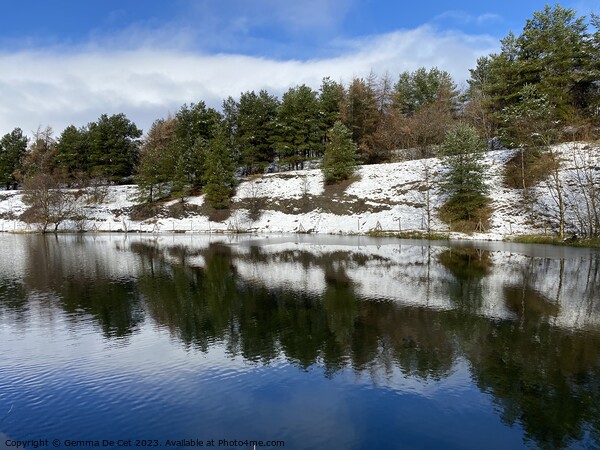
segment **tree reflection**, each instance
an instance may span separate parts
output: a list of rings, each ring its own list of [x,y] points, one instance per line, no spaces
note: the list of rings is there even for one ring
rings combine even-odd
[[[483,390],[492,394],[496,402],[501,408],[503,421],[511,425],[518,421],[522,424],[529,438],[544,448],[561,448],[582,438],[587,423],[598,429],[598,404],[600,397],[598,364],[600,341],[597,334],[585,336],[563,330],[557,330],[547,323],[541,324],[536,321],[526,321],[524,330],[517,322],[479,323],[481,348],[468,354],[478,386]]]
[[[446,268],[453,275],[455,282],[450,284],[448,291],[450,297],[456,307],[467,312],[476,313],[481,309],[483,295],[482,290],[481,280],[490,273],[491,263],[489,252],[474,248],[451,248],[442,252],[438,257],[440,264]]]
[[[146,313],[155,325],[166,328],[185,346],[206,352],[219,342],[231,355],[262,365],[283,357],[304,371],[314,365],[324,366],[326,377],[347,369],[377,377],[396,377],[398,372],[422,380],[441,380],[449,376],[459,358],[468,360],[473,379],[480,390],[490,394],[498,406],[502,420],[510,426],[519,423],[524,429],[528,438],[540,447],[561,448],[583,439],[586,432],[592,433],[597,441],[600,433],[600,334],[592,319],[577,329],[557,326],[556,321],[566,310],[589,319],[599,316],[600,268],[598,258],[580,260],[524,259],[510,265],[492,264],[492,253],[470,248],[444,249],[432,258],[429,246],[422,253],[422,260],[411,263],[412,272],[401,272],[399,286],[425,285],[427,298],[421,304],[406,305],[392,299],[366,297],[356,273],[375,267],[381,273],[391,272],[397,264],[379,255],[336,250],[335,252],[301,250],[269,252],[256,246],[238,253],[234,247],[215,242],[199,250],[180,245],[166,246],[150,239],[135,241],[107,259],[91,258],[89,240],[75,240],[65,245],[46,236],[28,239],[28,267],[22,285],[7,280],[0,282],[0,309],[21,309],[32,292],[46,292],[57,298],[58,305],[74,320],[83,316],[93,317],[107,337],[123,337],[135,332]],[[286,284],[270,285],[264,272],[288,267],[322,275],[322,291],[300,289]],[[106,265],[114,263],[111,258],[134,257],[136,274],[130,277],[113,275]],[[507,317],[487,317],[483,309],[488,300],[490,283],[498,283],[496,307],[505,309]],[[442,295],[450,298],[449,309],[428,308],[430,298],[443,288]],[[240,275],[241,264],[253,267],[258,276],[254,279]],[[403,280],[405,273],[414,273],[417,279]],[[85,264],[77,259],[85,254]]]
[[[122,278],[111,275],[109,261],[96,259],[88,241],[80,237],[70,240],[66,245],[56,236],[36,235],[27,237],[28,266],[23,278],[23,288],[29,295],[33,293],[44,293],[45,300],[54,299],[67,314],[65,319],[75,322],[89,315],[97,322],[105,336],[121,338],[130,335],[144,319],[137,289],[137,283],[133,277]]]

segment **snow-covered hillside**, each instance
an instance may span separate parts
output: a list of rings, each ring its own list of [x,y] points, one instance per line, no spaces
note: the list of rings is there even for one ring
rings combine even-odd
[[[86,220],[66,221],[60,225],[59,230],[159,232],[224,232],[228,231],[293,233],[304,232],[339,234],[363,234],[372,231],[400,231],[427,229],[426,194],[428,188],[432,210],[431,230],[446,232],[448,227],[437,218],[435,211],[444,201],[443,193],[438,192],[434,182],[426,182],[426,170],[436,179],[443,170],[441,161],[437,158],[396,163],[363,166],[345,189],[324,187],[321,170],[296,171],[266,175],[245,180],[238,185],[230,213],[215,218],[204,203],[204,196],[187,197],[183,206],[176,201],[166,202],[142,219],[134,220],[132,214],[136,196],[136,186],[117,186],[109,188],[102,202],[95,204],[81,204],[80,209]],[[533,190],[535,203],[524,209],[520,191],[503,186],[501,177],[504,164],[514,155],[515,150],[500,150],[487,153],[486,160],[488,170],[493,213],[488,230],[469,237],[483,239],[499,239],[512,234],[538,233],[549,227],[557,213],[551,189],[544,182]],[[575,162],[589,158],[600,168],[600,148],[576,143],[554,147],[563,157],[562,183],[569,192],[567,200],[577,205]],[[0,231],[17,232],[36,231],[36,227],[19,220],[26,208],[20,191],[0,191]],[[575,224],[577,219],[568,213],[567,223]]]

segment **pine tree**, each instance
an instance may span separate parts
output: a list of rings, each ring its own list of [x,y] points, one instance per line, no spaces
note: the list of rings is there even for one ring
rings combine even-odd
[[[89,175],[90,170],[88,136],[88,130],[84,127],[78,129],[73,124],[64,129],[60,136],[56,146],[57,153],[56,158],[58,166],[64,170],[70,180],[83,177],[84,175]]]
[[[279,163],[287,166],[291,169],[303,169],[304,162],[320,155],[322,137],[320,124],[319,105],[316,92],[305,85],[291,88],[284,94],[278,110],[274,142],[279,158]]]
[[[214,128],[221,122],[221,114],[212,108],[207,108],[204,100],[190,105],[184,104],[175,115],[176,123],[176,133],[177,165],[174,180],[180,192],[186,191],[186,187],[192,186],[197,188],[203,186],[203,171],[207,142],[213,138]]]
[[[237,145],[239,149],[241,162],[248,173],[260,172],[274,160],[276,154],[273,142],[279,100],[263,89],[257,95],[254,91],[241,94],[237,110]]]
[[[358,149],[352,138],[351,131],[338,120],[329,132],[322,164],[322,169],[324,176],[325,182],[329,184],[336,183],[348,179],[355,171],[357,167],[358,157]]]
[[[95,122],[88,124],[89,166],[93,176],[98,176],[112,182],[119,182],[133,175],[135,167],[137,163],[139,139],[142,135],[142,131],[131,121],[123,113],[110,116],[104,114]]]
[[[213,139],[208,144],[208,150],[205,163],[205,183],[204,190],[208,204],[213,207],[219,209],[227,208],[229,204],[229,200],[233,190],[234,182],[234,171],[233,160],[231,150],[227,143],[227,133],[223,126],[218,126],[215,130]]]
[[[600,104],[600,90],[597,83],[600,71],[596,36],[589,33],[587,24],[584,17],[576,17],[575,10],[562,8],[558,4],[554,7],[546,6],[543,11],[535,12],[532,18],[528,19],[522,32],[518,37],[511,33],[501,41],[501,53],[490,55],[487,70],[487,83],[481,86],[482,92],[487,100],[486,105],[496,127],[503,129],[502,117],[503,111],[518,104],[521,100],[523,88],[528,85],[534,86],[540,96],[545,96],[554,107],[553,120],[577,126],[587,121],[598,119],[598,104]],[[472,78],[468,83],[477,87],[479,71],[472,71]],[[598,25],[592,18],[592,26]]]
[[[474,222],[485,218],[482,214],[482,209],[490,202],[486,195],[489,189],[485,181],[486,177],[486,169],[483,159],[486,145],[472,126],[460,123],[447,133],[444,141],[440,147],[440,154],[445,157],[444,164],[446,170],[439,188],[448,198],[441,211],[443,221],[455,223],[465,222],[467,226],[478,225]]]
[[[16,186],[18,179],[18,172],[20,171],[26,152],[29,139],[25,136],[20,128],[15,128],[13,131],[4,135],[0,141],[0,183],[5,185],[7,189],[11,186]]]
[[[451,76],[446,72],[434,67],[429,70],[424,68],[420,68],[413,72],[404,72],[400,74],[399,79],[394,88],[394,94],[393,96],[394,106],[400,110],[404,115],[410,115],[422,108],[433,104],[442,99],[446,102],[448,108],[453,108],[453,101],[456,97],[458,93],[456,86]]]
[[[556,106],[556,113],[558,118],[572,117],[574,109],[584,110],[587,106],[586,94],[589,88],[596,80],[590,70],[591,38],[587,31],[587,25],[583,17],[577,18],[574,10],[562,8],[558,5],[551,7],[547,4],[543,11],[535,12],[532,19],[528,19],[521,35],[517,41],[519,49],[519,58],[522,63],[522,84],[536,84],[540,93],[547,96],[550,102]]]
[[[321,118],[322,135],[326,135],[327,131],[332,128],[336,121],[340,120],[340,109],[344,94],[344,90],[341,84],[331,80],[328,76],[322,80],[319,97],[319,111]]]

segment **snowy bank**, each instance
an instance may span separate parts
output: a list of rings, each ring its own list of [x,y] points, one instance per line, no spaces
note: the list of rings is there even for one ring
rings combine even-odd
[[[237,187],[230,211],[216,218],[204,204],[204,196],[187,197],[183,205],[175,201],[165,202],[154,209],[152,214],[142,219],[133,214],[137,195],[136,186],[116,186],[108,188],[104,197],[100,203],[79,205],[83,218],[76,222],[68,219],[58,227],[60,231],[144,232],[149,233],[174,232],[200,233],[229,232],[363,234],[376,231],[392,232],[430,229],[447,234],[448,226],[440,221],[435,212],[445,200],[444,194],[435,188],[435,180],[444,171],[439,158],[361,166],[352,182],[345,189],[325,188],[320,170],[295,171],[266,175],[242,181]],[[544,232],[553,221],[556,214],[552,192],[544,182],[534,189],[535,205],[523,205],[522,191],[505,187],[502,182],[503,165],[516,154],[514,150],[488,151],[486,159],[493,210],[489,228],[484,232],[469,236],[452,233],[452,237],[497,240],[512,235]],[[21,191],[0,191],[0,232],[33,232],[39,229],[34,225],[25,223],[20,217],[27,209]],[[567,188],[575,185],[575,163],[583,158],[591,158],[599,164],[599,148],[581,144],[564,144],[554,148],[563,155],[562,181]],[[427,223],[426,192],[430,193],[431,224]],[[576,194],[572,193],[567,196],[572,202],[577,202]],[[426,181],[425,172],[431,173],[430,182]],[[575,223],[575,217],[567,217],[569,223]]]

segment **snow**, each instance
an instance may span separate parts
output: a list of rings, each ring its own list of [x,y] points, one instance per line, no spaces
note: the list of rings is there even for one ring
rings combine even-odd
[[[425,193],[429,187],[430,201],[433,211],[431,229],[446,234],[449,228],[436,217],[435,210],[443,204],[445,197],[432,186],[425,184],[426,167],[434,180],[444,169],[439,158],[396,163],[363,166],[359,168],[356,181],[349,185],[344,194],[328,200],[341,204],[361,199],[368,208],[366,212],[354,213],[349,210],[342,214],[323,211],[314,200],[326,196],[321,170],[292,171],[250,178],[240,183],[232,200],[234,206],[231,215],[223,221],[211,221],[207,215],[196,214],[180,218],[169,217],[166,213],[144,220],[131,220],[130,210],[135,204],[136,186],[115,186],[108,188],[108,194],[102,203],[94,205],[79,205],[87,218],[83,226],[88,231],[164,233],[169,232],[204,233],[227,232],[286,233],[308,232],[330,234],[365,234],[373,230],[396,231],[422,230],[428,226],[425,204]],[[539,219],[533,221],[521,206],[523,202],[520,191],[502,186],[502,172],[504,163],[515,154],[515,150],[499,150],[486,153],[493,212],[490,228],[483,233],[469,235],[450,233],[451,238],[494,240],[500,240],[510,235],[543,232],[548,223],[554,221],[557,213],[550,189],[544,183],[533,190]],[[36,231],[35,226],[19,221],[19,216],[27,209],[20,191],[0,191],[0,232],[25,232]],[[575,180],[574,163],[576,158],[590,155],[600,165],[598,148],[586,149],[584,144],[572,143],[554,147],[563,155],[565,168],[560,172],[564,185],[574,191]],[[283,212],[281,208],[265,209],[255,221],[246,209],[235,207],[236,202],[250,201],[258,198],[276,200],[280,202],[305,200],[314,203],[312,209],[289,213]],[[188,204],[201,208],[204,204],[204,195],[185,198]],[[59,226],[60,231],[74,231],[83,225],[68,221]],[[575,205],[578,201],[577,192],[569,192],[568,199]],[[576,218],[572,214],[567,216],[568,223],[576,223]],[[165,208],[177,202],[172,201],[165,204]]]
[[[184,257],[186,266],[205,267],[211,245],[218,243],[228,245],[231,250],[231,262],[240,280],[256,286],[302,292],[312,295],[323,295],[331,281],[328,272],[340,275],[357,297],[392,302],[400,305],[431,308],[439,310],[452,310],[462,307],[449,295],[461,281],[440,260],[442,254],[458,247],[475,247],[471,242],[402,241],[388,238],[366,238],[361,236],[291,235],[175,234],[140,234],[92,233],[86,240],[75,234],[62,234],[56,238],[63,244],[54,247],[51,257],[60,263],[64,273],[79,273],[106,278],[122,279],[139,277],[148,269],[136,250],[141,244],[151,247],[167,261],[180,265]],[[496,320],[514,320],[518,315],[507,299],[507,292],[526,289],[550,308],[548,312],[538,312],[554,325],[571,329],[600,328],[600,313],[597,300],[598,253],[588,249],[540,246],[493,242],[476,243],[482,258],[488,258],[491,270],[486,274],[468,281],[476,284],[481,293],[468,307],[476,314]],[[11,258],[0,258],[0,277],[7,280],[19,280],[25,272],[30,274],[38,245],[26,245],[5,234],[0,236],[0,247]],[[22,236],[36,244],[37,236]],[[187,249],[185,257],[175,250]]]

